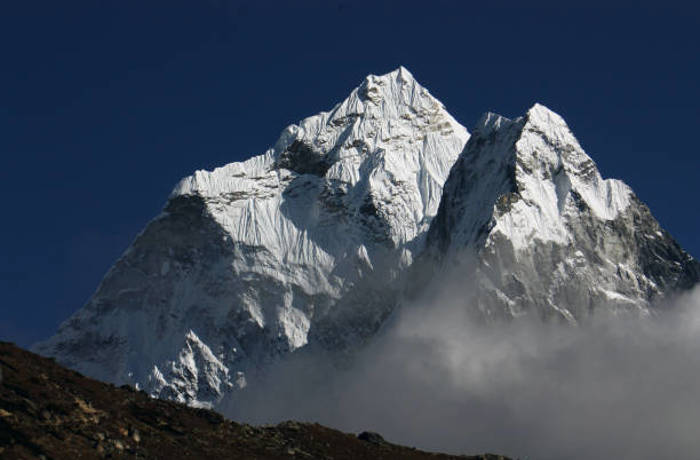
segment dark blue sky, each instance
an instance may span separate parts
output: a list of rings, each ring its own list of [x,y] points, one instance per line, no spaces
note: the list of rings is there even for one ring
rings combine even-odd
[[[84,1],[23,1],[0,5],[0,190],[4,205],[0,237],[0,338],[26,346],[47,336],[91,295],[104,273],[150,219],[158,213],[175,182],[196,169],[211,168],[265,151],[286,125],[335,105],[369,73],[382,74],[403,64],[469,129],[484,110],[518,117],[537,100],[563,115],[606,177],[616,177],[628,182],[661,222],[693,256],[700,256],[698,132],[700,128],[700,17],[698,9],[664,2],[658,7],[606,6],[584,1],[585,7],[560,6],[574,2],[529,2],[526,8],[515,2],[499,2],[499,7],[482,6],[493,2],[382,2]]]

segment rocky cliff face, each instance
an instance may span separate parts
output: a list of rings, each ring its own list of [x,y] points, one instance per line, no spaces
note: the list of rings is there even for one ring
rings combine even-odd
[[[34,349],[86,374],[109,382],[133,384],[155,395],[197,405],[213,405],[230,391],[245,386],[247,377],[290,352],[309,345],[339,351],[351,349],[371,337],[397,304],[401,275],[422,250],[430,221],[437,211],[445,178],[470,135],[405,69],[401,68],[384,76],[368,76],[342,104],[285,129],[276,144],[264,154],[208,172],[199,171],[177,184],[161,214],[153,220],[109,271],[87,305],[65,322],[56,335]]]
[[[440,209],[430,229],[426,257],[444,269],[455,269],[463,258],[470,265],[467,272],[475,284],[469,305],[486,318],[508,318],[531,314],[546,318],[558,318],[574,323],[600,308],[614,313],[631,312],[645,315],[653,312],[653,305],[667,294],[693,286],[700,278],[700,266],[661,228],[648,209],[622,181],[602,178],[593,161],[583,150],[562,118],[542,105],[535,104],[524,117],[512,120],[493,114],[483,116],[446,182]]]

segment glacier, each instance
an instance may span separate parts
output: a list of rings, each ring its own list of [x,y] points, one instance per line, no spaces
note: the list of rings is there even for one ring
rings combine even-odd
[[[625,183],[603,177],[560,115],[537,103],[522,117],[511,119],[490,112],[483,116],[470,134],[403,66],[388,74],[368,77],[335,107],[284,129],[276,143],[262,155],[183,178],[174,188],[161,214],[152,220],[108,272],[87,304],[62,324],[56,334],[33,349],[89,376],[115,383],[133,385],[159,397],[203,407],[218,407],[294,353],[329,352],[339,357],[349,356],[373,339],[400,305],[429,283],[438,284],[451,273],[458,273],[472,289],[463,306],[486,320],[501,321],[528,316],[574,324],[601,310],[616,314],[653,315],[659,300],[700,281],[700,265],[677,245]]]

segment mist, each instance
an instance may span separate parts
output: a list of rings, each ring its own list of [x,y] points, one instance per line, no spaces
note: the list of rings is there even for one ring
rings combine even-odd
[[[423,296],[398,310],[379,336],[340,370],[328,359],[302,353],[279,366],[262,382],[255,382],[242,397],[228,403],[226,414],[237,420],[260,424],[290,419],[317,422],[352,433],[367,430],[380,432],[388,441],[425,449],[454,453],[498,453],[521,459],[660,458],[696,458],[700,450],[700,400],[697,393],[700,386],[700,288],[662,304],[665,313],[654,318],[623,317],[600,313],[577,326],[522,319],[493,325],[474,320],[469,314],[469,288],[457,278],[436,284]]]

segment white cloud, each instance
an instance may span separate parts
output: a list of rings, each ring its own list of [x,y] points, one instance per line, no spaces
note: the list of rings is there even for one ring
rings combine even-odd
[[[477,323],[465,313],[470,290],[461,283],[444,283],[436,290],[399,312],[381,336],[342,371],[334,370],[328,361],[302,354],[270,376],[271,385],[259,385],[229,412],[235,418],[264,423],[292,418],[319,422],[348,431],[376,430],[391,441],[434,450],[462,453],[493,452],[520,458],[554,459],[627,458],[696,458],[700,448],[700,397],[700,288],[675,299],[666,314],[654,320],[599,316],[578,327],[521,320],[509,324],[487,325]]]

